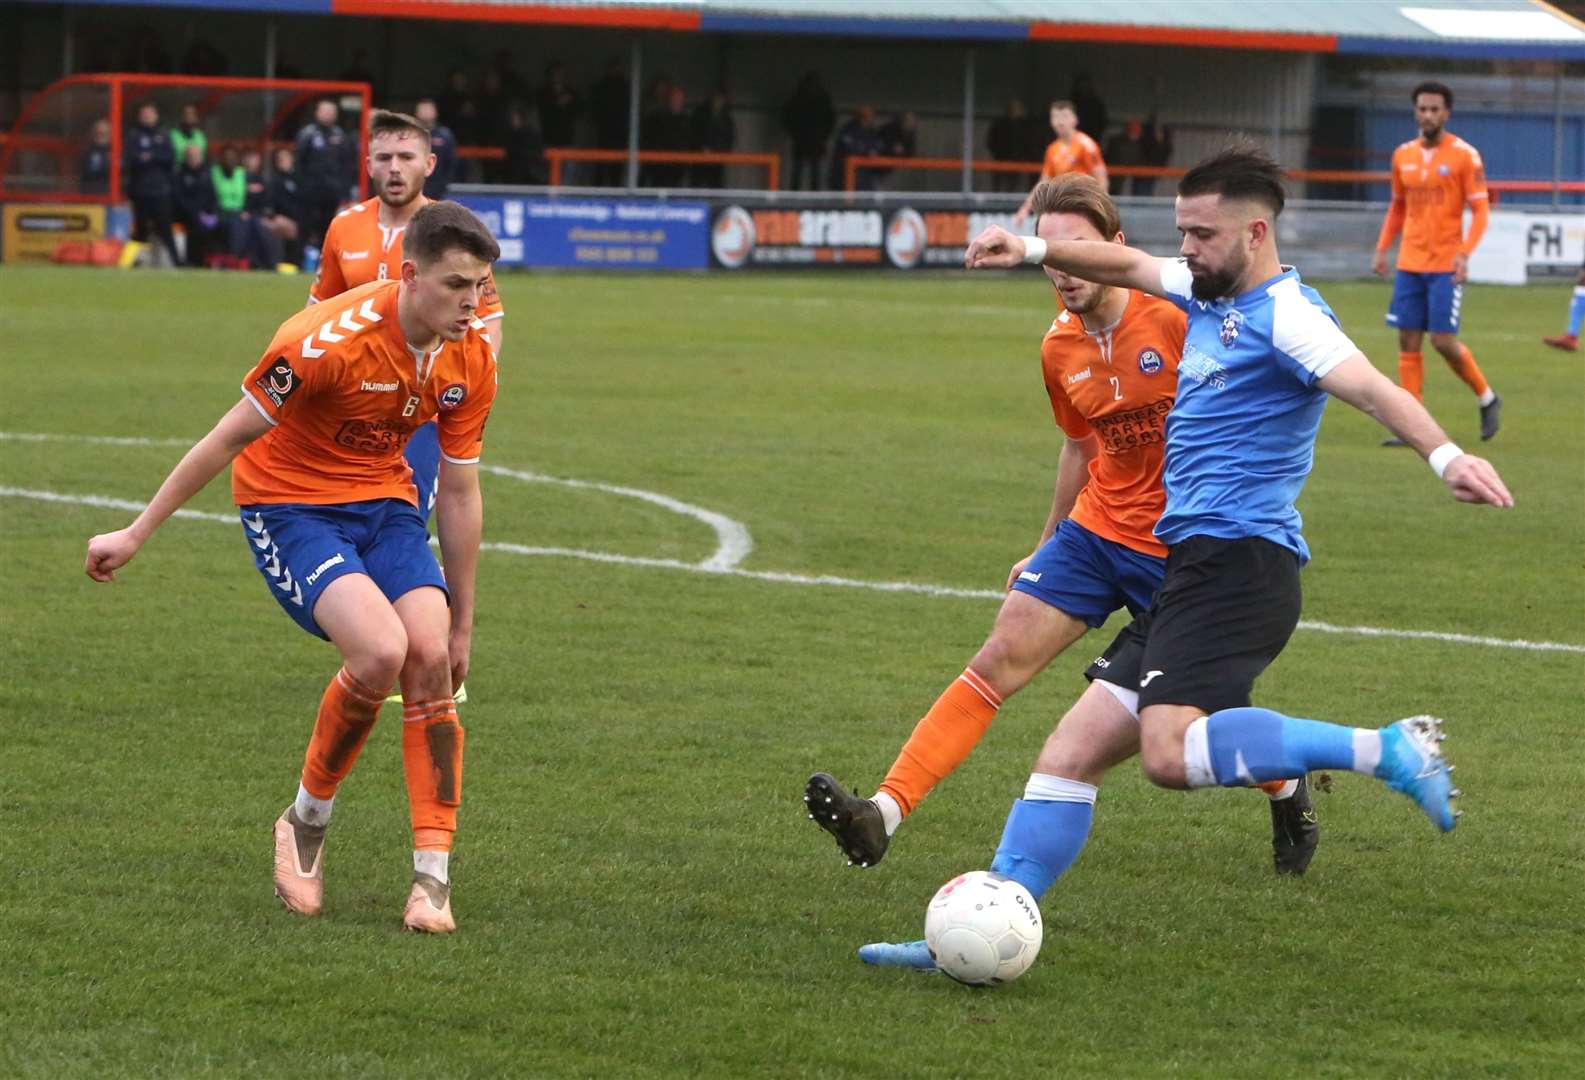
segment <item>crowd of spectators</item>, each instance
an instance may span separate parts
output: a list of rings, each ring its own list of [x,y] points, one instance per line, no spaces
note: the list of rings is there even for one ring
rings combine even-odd
[[[176,265],[271,269],[284,262],[299,263],[306,247],[317,244],[332,215],[349,194],[357,166],[355,142],[338,126],[334,102],[322,101],[316,109],[314,121],[301,130],[294,148],[277,147],[267,169],[260,149],[228,143],[213,151],[196,105],[183,106],[177,125],[163,128],[157,104],[140,103],[123,143],[123,186],[133,210],[133,239],[154,245],[155,259]],[[102,118],[94,123],[80,162],[82,190],[90,194],[108,191],[112,148],[110,122]]]
[[[611,57],[593,83],[579,84],[561,61],[550,61],[536,84],[523,73],[510,49],[500,49],[483,69],[449,71],[439,92],[416,103],[415,115],[432,130],[436,167],[424,190],[432,198],[444,197],[453,181],[538,185],[552,178],[546,149],[590,147],[614,153],[611,161],[563,163],[562,183],[625,187],[628,163],[614,155],[629,148],[632,87],[622,59]],[[180,222],[189,233],[193,222],[218,221],[194,247],[255,261],[315,244],[357,180],[356,137],[336,124],[336,103],[322,100],[296,139],[290,211],[269,216],[295,223],[291,237],[282,227],[232,228],[260,217],[260,207],[202,209],[208,197],[190,196],[178,206],[175,187],[163,194],[160,187],[188,169],[193,147],[210,175],[206,187],[219,191],[216,169],[196,105],[185,105],[177,123],[155,140],[140,124],[135,159],[140,194],[131,193],[142,230],[164,243],[167,220]],[[776,114],[791,155],[784,185],[794,190],[841,189],[846,183],[846,164],[853,157],[914,157],[918,150],[918,118],[908,110],[883,118],[868,104],[841,115],[818,71],[805,72]],[[641,151],[730,153],[740,148],[733,104],[724,85],[696,98],[665,73],[651,77],[639,97]],[[1105,102],[1087,73],[1077,74],[1068,94],[1080,131],[1097,141],[1112,166],[1163,165],[1171,158],[1172,134],[1155,116],[1131,117],[1113,130]],[[1044,115],[1014,98],[990,125],[985,148],[996,162],[1039,163],[1052,136]],[[151,36],[139,32],[125,44],[122,67],[127,70],[224,73],[225,58],[199,39],[176,66]],[[727,186],[729,170],[721,163],[644,161],[637,177],[640,186],[716,188]],[[108,186],[110,142],[108,124],[96,124],[80,168],[84,192],[103,192]],[[356,48],[338,78],[370,83],[376,103],[384,103],[366,49]],[[1151,194],[1153,178],[1111,176],[1112,193]],[[993,173],[990,184],[1000,192],[1027,188],[1028,176],[1009,171]],[[856,171],[856,185],[865,191],[886,183],[890,169],[869,167]],[[255,183],[264,201],[281,167],[272,162]],[[285,60],[280,75],[302,75]]]

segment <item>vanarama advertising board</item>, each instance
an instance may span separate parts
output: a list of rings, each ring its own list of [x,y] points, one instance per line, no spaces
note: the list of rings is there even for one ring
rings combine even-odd
[[[932,209],[901,205],[893,207],[857,207],[834,202],[816,206],[750,209],[735,203],[717,204],[713,211],[710,240],[711,265],[725,269],[793,269],[961,267],[964,250],[972,237],[992,223],[1012,229],[1011,214],[954,209]]]

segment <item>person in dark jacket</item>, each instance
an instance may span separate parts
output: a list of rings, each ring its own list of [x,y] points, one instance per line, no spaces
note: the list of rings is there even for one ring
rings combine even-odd
[[[1013,97],[1008,102],[1004,113],[991,122],[988,133],[987,146],[992,159],[999,162],[1018,163],[1040,160],[1040,151],[1031,153],[1030,125],[1023,100]],[[1000,192],[1023,191],[1027,186],[1026,180],[1018,174],[1011,172],[995,172],[992,181],[993,190]]]
[[[731,152],[736,146],[736,129],[725,88],[717,87],[706,102],[697,107],[692,118],[692,149],[710,152]],[[725,186],[725,166],[719,164],[695,165],[692,171],[692,183],[694,187],[718,189]]]
[[[337,123],[338,108],[334,100],[324,99],[316,104],[313,121],[300,131],[296,140],[297,175],[303,208],[306,243],[317,247],[322,243],[324,233],[355,180],[356,144]]]
[[[513,184],[529,184],[538,185],[546,183],[548,170],[544,154],[545,142],[541,133],[532,121],[528,108],[521,102],[514,102],[507,114],[505,182]]]
[[[280,246],[281,256],[284,260],[296,264],[301,261],[301,210],[298,193],[298,183],[295,173],[295,155],[291,149],[282,147],[275,152],[263,199],[261,218],[264,225],[275,237]]]
[[[433,99],[425,98],[416,103],[414,117],[430,131],[431,152],[435,155],[435,167],[424,183],[424,195],[431,200],[445,199],[454,174],[457,157],[457,138],[450,128],[440,123],[437,104]]]
[[[92,126],[89,141],[80,158],[79,175],[79,191],[84,194],[108,194],[112,149],[111,125],[108,119],[98,119]]]
[[[538,91],[539,128],[547,147],[570,147],[576,144],[576,119],[583,106],[578,94],[567,84],[564,65],[559,62],[552,62],[547,66],[545,79]]]
[[[663,107],[647,114],[641,127],[642,147],[647,150],[677,152],[691,149],[690,121],[686,111],[685,92],[681,86],[671,85],[667,88]],[[644,167],[641,176],[641,185],[657,187],[680,187],[686,183],[688,166],[668,163],[654,163]]]
[[[828,186],[834,190],[843,189],[846,181],[845,172],[847,160],[851,157],[873,156],[880,152],[881,145],[872,107],[867,105],[858,108],[839,133],[832,152]],[[859,169],[855,179],[855,190],[866,191],[875,190],[878,173],[873,169]]]
[[[819,187],[821,166],[836,120],[834,105],[818,74],[811,71],[804,75],[793,95],[785,104],[782,111],[782,124],[792,140],[793,162],[790,190],[814,190]]]
[[[600,149],[623,150],[627,149],[630,132],[630,105],[631,83],[620,59],[613,57],[608,61],[605,73],[593,86],[589,95],[596,139],[595,145]],[[595,183],[600,186],[624,186],[626,167],[622,162],[598,163],[595,169]]]
[[[215,245],[215,231],[219,221],[217,201],[211,171],[205,162],[203,150],[191,143],[186,149],[184,158],[173,179],[175,194],[174,203],[177,219],[182,224],[186,242],[186,265],[203,267]]]
[[[917,156],[918,123],[916,114],[910,111],[904,111],[893,116],[878,132],[877,139],[879,146],[878,153],[884,156],[904,158],[911,158]],[[878,179],[891,175],[892,170],[879,170]]]
[[[123,179],[126,194],[132,204],[134,220],[133,239],[148,242],[151,231],[169,255],[171,266],[180,263],[171,229],[174,210],[173,205],[172,176],[175,160],[168,134],[159,127],[159,109],[151,102],[146,102],[138,108],[137,122],[127,133],[124,144]]]

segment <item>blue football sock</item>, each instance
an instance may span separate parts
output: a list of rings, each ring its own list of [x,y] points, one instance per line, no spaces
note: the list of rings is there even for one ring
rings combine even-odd
[[[1585,286],[1576,286],[1569,310],[1569,335],[1578,336],[1585,321]]]
[[[1288,717],[1268,709],[1245,707],[1218,711],[1206,718],[1205,729],[1211,767],[1217,784],[1224,786],[1242,786],[1274,780],[1300,777],[1312,770],[1329,768],[1347,770],[1355,769],[1355,728],[1311,720]]]
[[[1094,805],[1092,801],[1043,801],[1020,799],[1014,803],[1006,822],[1000,844],[990,868],[992,872],[1003,874],[1022,884],[1037,901],[1075,860],[1086,842],[1093,818]]]

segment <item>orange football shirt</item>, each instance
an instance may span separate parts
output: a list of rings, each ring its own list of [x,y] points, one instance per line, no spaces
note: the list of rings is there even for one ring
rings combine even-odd
[[[379,223],[379,198],[373,198],[340,211],[333,219],[324,239],[319,269],[309,292],[310,301],[322,302],[351,288],[371,282],[399,279],[402,259],[402,236],[406,226],[391,228]],[[492,273],[479,301],[477,317],[486,323],[503,315]],[[420,195],[421,206],[430,200]]]
[[[1427,148],[1417,139],[1401,144],[1392,156],[1392,193],[1394,200],[1404,200],[1405,216],[1397,265],[1399,269],[1417,272],[1451,272],[1455,256],[1465,249],[1463,218],[1465,205],[1488,200],[1483,163],[1477,149],[1445,130],[1436,147]]]
[[[1069,517],[1091,532],[1146,554],[1164,556],[1168,551],[1152,532],[1166,505],[1162,474],[1166,441],[1166,419],[1175,398],[1177,372],[1185,338],[1186,316],[1175,304],[1134,290],[1119,322],[1109,330],[1090,334],[1078,316],[1063,310],[1043,339],[1041,352],[1044,380],[1057,423],[1070,438],[1099,437],[1099,452],[1089,464],[1089,481],[1079,494]]]
[[[1091,174],[1104,164],[1099,146],[1091,137],[1081,131],[1075,131],[1070,140],[1055,139],[1046,147],[1042,173],[1042,179],[1050,179],[1066,173],[1077,172]]]
[[[301,311],[285,322],[241,386],[245,396],[273,427],[243,450],[233,464],[232,493],[237,505],[293,503],[336,504],[393,497],[417,504],[411,470],[402,453],[415,428],[436,418],[442,455],[460,465],[479,461],[483,430],[498,389],[494,354],[477,319],[462,339],[425,353],[410,350],[396,314],[400,282],[383,280],[358,287]]]

